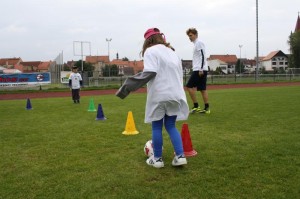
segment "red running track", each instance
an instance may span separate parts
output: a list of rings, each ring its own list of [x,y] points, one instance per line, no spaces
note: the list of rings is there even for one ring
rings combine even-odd
[[[44,98],[63,97],[70,97],[72,92],[68,91],[64,91],[52,92],[38,91],[36,92],[24,93],[4,94],[0,94],[0,100],[11,100],[33,98]],[[276,82],[272,83],[266,83],[244,84],[239,84],[217,85],[208,85],[207,90],[225,89],[240,88],[245,88],[266,87],[287,86],[300,86],[300,82]],[[111,89],[109,90],[87,90],[89,91],[82,90],[80,93],[81,96],[95,96],[102,95],[115,94],[117,90],[118,89]],[[138,90],[133,93],[144,93],[146,92],[146,88],[142,88]]]

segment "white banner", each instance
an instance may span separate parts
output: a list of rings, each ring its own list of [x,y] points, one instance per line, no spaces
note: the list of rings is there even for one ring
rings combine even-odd
[[[61,83],[69,83],[69,78],[72,71],[61,71]]]

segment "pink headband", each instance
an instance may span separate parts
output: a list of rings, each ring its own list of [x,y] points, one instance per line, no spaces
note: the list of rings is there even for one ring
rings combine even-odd
[[[151,36],[154,35],[159,34],[164,35],[164,34],[159,32],[161,31],[157,28],[151,28],[147,30],[144,35],[144,38],[147,39]],[[163,37],[165,40],[164,36]]]

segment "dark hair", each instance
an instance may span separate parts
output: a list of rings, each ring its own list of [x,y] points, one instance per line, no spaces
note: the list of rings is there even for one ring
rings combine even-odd
[[[188,35],[191,33],[195,35],[198,35],[198,31],[194,28],[189,28],[186,32],[187,36]]]
[[[169,44],[171,43],[166,43],[164,38],[163,38],[162,34],[156,34],[151,36],[147,39],[145,39],[141,53],[143,57],[144,55],[144,54],[147,48],[151,47],[158,44],[162,44],[165,45],[165,46],[170,48],[175,51],[175,49]]]

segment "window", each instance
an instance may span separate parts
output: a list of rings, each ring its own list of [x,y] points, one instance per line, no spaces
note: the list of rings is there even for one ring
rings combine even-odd
[[[276,65],[276,62],[272,62],[272,65]]]

